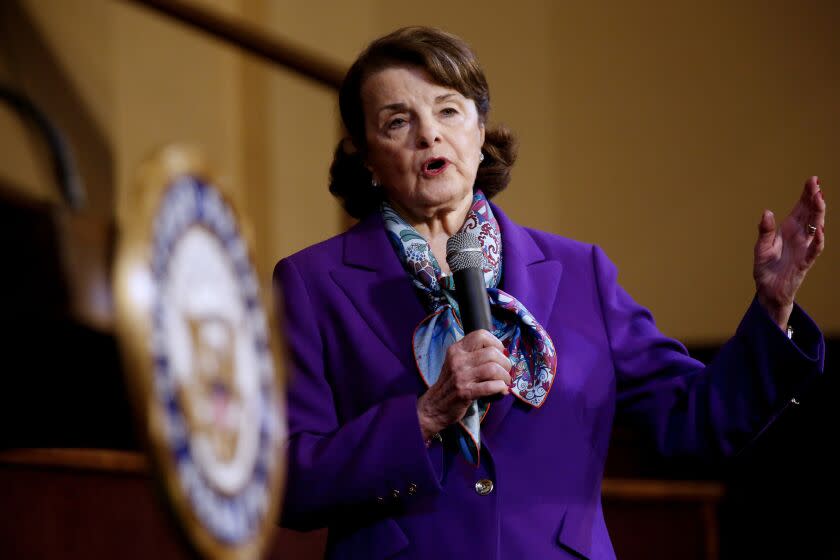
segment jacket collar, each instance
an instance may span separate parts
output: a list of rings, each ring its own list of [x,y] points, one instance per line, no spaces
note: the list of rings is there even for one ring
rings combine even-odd
[[[425,317],[426,313],[410,279],[404,270],[388,238],[381,215],[375,212],[363,219],[344,234],[343,265],[331,271],[331,277],[352,303],[358,314],[382,342],[400,361],[407,370],[417,375],[411,343],[416,325]]]
[[[374,271],[391,271],[395,267],[402,271],[402,267],[386,234],[381,216],[378,212],[373,212],[363,219],[345,234],[343,261],[345,265]],[[491,202],[490,205],[502,232],[505,274],[514,275],[514,284],[522,279],[518,275],[523,272],[523,268],[546,260],[543,252],[526,229],[510,220],[500,208]]]
[[[372,271],[385,271],[392,274],[397,267],[402,273],[402,267],[387,236],[381,214],[377,212],[373,212],[347,231],[344,237],[343,258],[343,264],[353,268],[359,268]]]
[[[511,221],[503,211],[495,205],[490,204],[497,220],[502,234],[503,257],[503,272],[501,288],[519,300],[537,319],[543,326],[547,325],[562,271],[562,266],[560,262],[548,259],[529,230]]]

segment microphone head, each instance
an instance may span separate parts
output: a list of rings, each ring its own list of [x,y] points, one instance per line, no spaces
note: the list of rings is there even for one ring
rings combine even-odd
[[[453,273],[469,268],[476,268],[483,269],[485,261],[481,243],[476,235],[468,232],[458,232],[447,240],[447,255],[446,259],[450,268]]]

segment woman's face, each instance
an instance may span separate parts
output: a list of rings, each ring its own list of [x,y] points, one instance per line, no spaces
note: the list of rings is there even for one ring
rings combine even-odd
[[[433,82],[425,71],[417,67],[389,67],[369,76],[362,85],[361,94],[365,117],[367,149],[367,164],[375,179],[385,190],[386,197],[398,209],[416,218],[428,218],[442,212],[458,210],[469,204],[484,139],[484,126],[480,120],[475,103],[457,91]]]

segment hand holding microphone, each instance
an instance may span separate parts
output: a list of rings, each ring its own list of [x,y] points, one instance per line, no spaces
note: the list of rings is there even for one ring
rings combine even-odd
[[[492,333],[492,322],[483,273],[484,258],[479,240],[472,233],[462,232],[453,236],[447,243],[447,262],[454,275],[456,299],[458,303],[465,337],[448,348],[440,377],[418,401],[418,414],[423,435],[427,439],[462,418],[471,404],[477,399],[508,394],[511,381],[509,373],[511,365],[501,342]]]

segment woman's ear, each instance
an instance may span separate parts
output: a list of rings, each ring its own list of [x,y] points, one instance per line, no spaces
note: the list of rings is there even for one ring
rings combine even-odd
[[[484,123],[483,122],[479,122],[480,138],[480,145],[483,147],[485,139],[485,132],[486,132]]]

